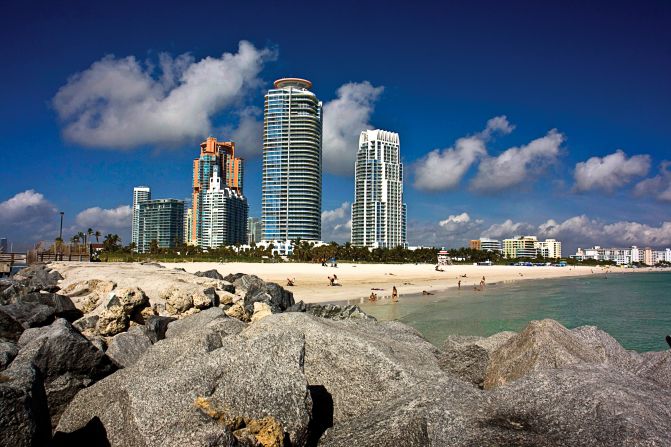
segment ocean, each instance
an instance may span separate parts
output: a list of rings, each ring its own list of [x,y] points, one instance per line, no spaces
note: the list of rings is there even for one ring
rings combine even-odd
[[[664,337],[671,332],[671,272],[650,272],[652,273],[598,274],[593,276],[543,280],[530,280],[488,285],[481,293],[468,288],[452,289],[429,296],[401,296],[398,304],[387,301],[358,304],[363,310],[381,320],[399,320],[412,326],[421,332],[430,342],[439,347],[448,335],[470,335],[487,336],[506,330],[521,331],[529,321],[550,318],[556,320],[568,328],[573,328],[584,325],[594,325],[607,332],[626,348],[642,352],[670,349]]]

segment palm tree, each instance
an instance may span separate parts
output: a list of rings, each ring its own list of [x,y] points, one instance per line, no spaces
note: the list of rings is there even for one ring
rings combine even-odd
[[[81,241],[84,241],[84,245],[86,245],[86,235],[85,233],[80,231],[77,235]]]
[[[88,238],[88,240],[91,240],[91,238],[94,234],[94,232],[92,228],[88,228],[87,232]]]
[[[97,230],[96,230],[94,234],[97,244],[99,241],[99,237],[102,236],[101,232]]]

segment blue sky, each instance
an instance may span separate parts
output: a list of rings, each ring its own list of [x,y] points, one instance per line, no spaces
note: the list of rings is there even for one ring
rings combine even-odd
[[[8,1],[0,16],[0,136],[0,237],[7,236],[19,247],[58,235],[58,210],[66,212],[65,237],[89,227],[119,234],[128,243],[132,186],[151,185],[154,197],[189,197],[192,159],[197,155],[199,142],[209,135],[234,140],[247,160],[245,184],[251,215],[261,215],[260,123],[264,92],[277,77],[298,76],[310,79],[325,108],[323,211],[324,240],[348,238],[349,205],[353,195],[351,169],[360,131],[367,127],[398,131],[405,165],[410,243],[454,247],[480,236],[507,237],[524,233],[564,240],[565,251],[592,244],[671,246],[671,175],[665,162],[671,159],[671,26],[671,3],[666,1],[610,2],[389,2],[382,6],[364,2],[294,2],[284,9],[258,2],[140,2]]]

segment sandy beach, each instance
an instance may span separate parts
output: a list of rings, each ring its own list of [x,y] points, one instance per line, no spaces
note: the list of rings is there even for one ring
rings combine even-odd
[[[484,275],[487,284],[502,283],[513,281],[568,277],[598,274],[604,275],[605,270],[599,267],[578,266],[552,267],[490,266],[457,265],[445,266],[443,272],[434,271],[434,265],[420,264],[363,264],[339,263],[337,268],[308,263],[195,263],[169,263],[161,264],[168,268],[182,268],[191,273],[214,269],[225,275],[231,273],[255,274],[265,281],[276,282],[285,287],[287,283],[287,278],[295,278],[295,286],[289,288],[294,294],[295,299],[309,303],[332,302],[358,299],[369,296],[373,288],[380,297],[387,297],[391,295],[392,287],[396,286],[400,295],[409,294],[419,294],[425,291],[434,292],[456,287],[460,279],[462,288],[472,288],[479,283]],[[330,287],[328,277],[336,274],[341,286]],[[611,268],[611,272],[631,272],[631,269]]]

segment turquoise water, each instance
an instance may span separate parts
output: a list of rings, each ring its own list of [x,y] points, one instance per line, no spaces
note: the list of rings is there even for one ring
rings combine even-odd
[[[585,277],[526,281],[491,285],[481,292],[453,289],[431,296],[402,296],[398,303],[385,302],[359,304],[363,310],[381,320],[399,320],[414,327],[436,346],[440,346],[446,337],[453,334],[487,336],[504,330],[521,331],[530,320],[553,318],[569,328],[585,325],[594,325],[607,332],[619,341],[625,348],[640,351],[655,351],[669,349],[664,337],[671,332],[671,272],[654,272],[648,273],[614,274]]]

